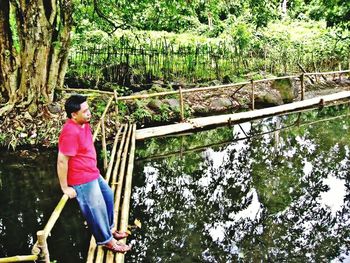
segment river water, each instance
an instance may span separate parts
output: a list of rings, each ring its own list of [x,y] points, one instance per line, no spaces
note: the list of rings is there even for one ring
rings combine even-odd
[[[141,229],[133,228],[130,241],[133,245],[133,251],[127,254],[126,262],[350,262],[350,191],[349,187],[350,125],[348,105],[343,105],[258,120],[228,127],[223,127],[176,137],[150,139],[137,143],[132,195],[130,225],[136,218],[142,222]],[[49,150],[30,155],[25,151],[13,153],[3,151],[0,156],[0,257],[30,253],[30,248],[35,240],[35,232],[43,227],[61,196],[55,171],[56,150]],[[75,201],[69,201],[48,240],[52,260],[59,262],[84,262],[89,243],[89,234]]]

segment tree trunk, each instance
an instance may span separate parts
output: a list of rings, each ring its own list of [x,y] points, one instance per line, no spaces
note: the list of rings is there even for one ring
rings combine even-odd
[[[70,43],[70,33],[72,26],[72,22],[73,0],[36,0],[28,1],[6,0],[1,0],[0,13],[0,99],[3,106],[0,109],[0,116],[12,109],[13,107],[28,108],[31,115],[36,113],[38,104],[46,104],[52,102],[55,88],[62,86],[68,58],[68,50]]]

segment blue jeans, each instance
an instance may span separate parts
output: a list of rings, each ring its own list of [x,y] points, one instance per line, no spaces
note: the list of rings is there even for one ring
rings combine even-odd
[[[113,236],[112,237],[111,229],[114,224],[114,199],[113,192],[101,175],[99,178],[90,182],[84,184],[72,186],[77,193],[77,200],[81,209],[83,215],[98,245],[105,244],[112,240]]]

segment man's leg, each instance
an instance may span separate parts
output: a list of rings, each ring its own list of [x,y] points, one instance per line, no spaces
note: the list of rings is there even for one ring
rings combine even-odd
[[[106,205],[108,219],[109,221],[109,226],[111,230],[114,226],[114,197],[113,192],[105,180],[104,180],[101,175],[98,180],[99,186],[101,190],[102,195]]]
[[[110,226],[111,231],[114,226],[114,196],[113,192],[101,175],[98,180],[102,194],[104,198],[106,204],[108,217],[109,218]],[[125,232],[119,232],[115,230],[113,230],[113,237],[118,240],[122,239],[128,236],[129,235]]]
[[[110,242],[113,238],[112,234],[110,230],[110,219],[107,210],[106,203],[103,196],[99,183],[98,179],[94,180],[94,181],[84,184],[73,186],[77,193],[77,200],[81,209],[83,215],[86,220],[91,231],[96,240],[96,243],[100,245]]]

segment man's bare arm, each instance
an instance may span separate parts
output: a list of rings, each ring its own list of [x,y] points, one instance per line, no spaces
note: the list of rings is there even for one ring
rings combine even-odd
[[[75,198],[77,194],[73,187],[68,186],[67,180],[68,168],[68,162],[70,157],[65,155],[60,152],[58,153],[57,166],[57,172],[61,188],[64,194],[66,194],[70,197],[68,198]]]

